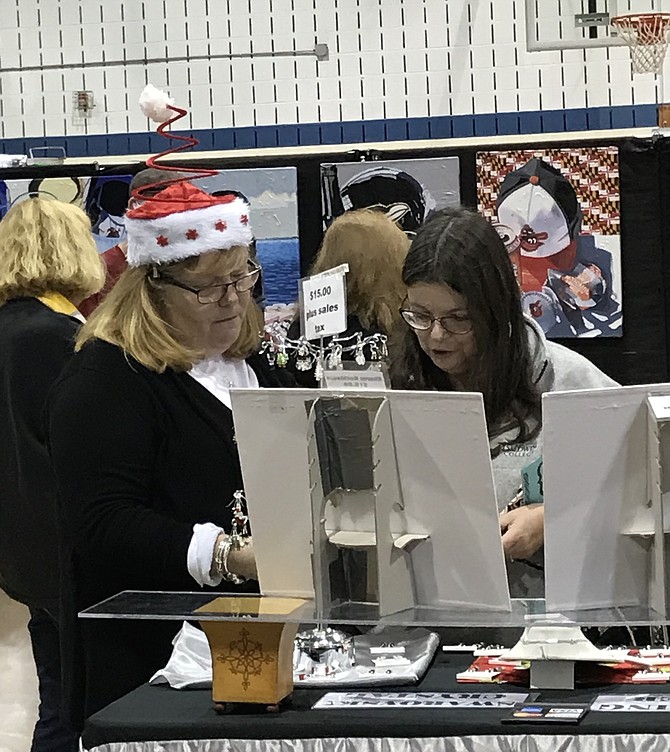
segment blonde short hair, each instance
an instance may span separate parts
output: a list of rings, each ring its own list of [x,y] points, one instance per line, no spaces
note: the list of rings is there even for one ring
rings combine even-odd
[[[94,339],[100,339],[118,346],[140,363],[155,372],[162,373],[168,368],[178,371],[186,371],[203,358],[204,353],[189,348],[180,342],[166,318],[165,288],[151,278],[151,265],[143,265],[138,267],[126,269],[108,295],[83,326],[77,339],[76,350],[80,349],[87,342]],[[225,354],[231,358],[246,358],[258,348],[263,327],[263,315],[252,298],[248,305],[238,338]],[[180,269],[193,269],[199,257],[160,266],[171,274],[178,273]],[[248,257],[249,251],[248,247],[237,246],[226,251],[226,254],[244,253]]]
[[[389,333],[399,318],[398,310],[405,295],[405,287],[402,281],[402,268],[410,243],[404,232],[382,212],[368,209],[348,211],[336,218],[326,231],[311,272],[315,274],[345,263],[350,267],[346,279],[348,313],[356,315],[365,329],[375,325]]]
[[[38,296],[50,292],[57,292],[69,298],[85,298],[101,289],[105,280],[105,271],[92,234],[90,220],[81,208],[57,200],[35,197],[26,199],[11,207],[0,223],[0,306],[13,298]]]

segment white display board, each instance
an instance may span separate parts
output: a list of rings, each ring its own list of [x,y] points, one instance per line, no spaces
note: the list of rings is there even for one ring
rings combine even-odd
[[[545,576],[547,609],[551,611],[607,607],[650,606],[653,588],[655,544],[664,547],[651,506],[651,490],[649,480],[650,457],[649,424],[650,411],[647,402],[649,395],[670,395],[670,384],[544,394],[543,399],[544,432]]]
[[[511,609],[482,399],[480,394],[368,391],[346,394],[347,398],[374,400],[389,407],[392,436],[372,439],[387,448],[389,440],[394,443],[400,494],[387,522],[395,536],[415,536],[410,552],[416,605],[435,608],[452,607],[487,608],[506,611]],[[234,419],[262,593],[270,595],[314,597],[312,570],[312,512],[308,450],[309,412],[315,398],[344,397],[342,392],[327,390],[231,390]],[[330,516],[349,533],[369,535],[375,514],[349,515]]]

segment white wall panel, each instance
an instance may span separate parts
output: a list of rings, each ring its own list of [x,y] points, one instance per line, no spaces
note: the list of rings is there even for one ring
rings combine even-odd
[[[459,115],[471,114],[476,111],[478,112],[486,112],[486,110],[481,110],[475,106],[474,98],[471,92],[454,92],[451,97],[452,111],[450,114]]]
[[[553,65],[551,66],[543,66],[540,70],[540,108],[544,110],[563,109],[563,80],[562,69],[560,65]]]
[[[627,49],[615,48],[530,53],[526,51],[523,0],[140,0],[126,4],[102,0],[5,0],[0,31],[1,138],[142,130],[150,127],[135,103],[146,81],[166,87],[178,103],[196,103],[188,125],[199,128],[285,124],[327,121],[470,114],[653,103],[661,98],[655,76],[632,77]],[[72,121],[72,94],[76,87],[92,89],[98,106],[85,124]],[[320,62],[310,55],[266,57],[262,54],[311,51],[316,42],[327,43],[330,59]],[[105,68],[105,61],[160,59],[146,67],[142,62]],[[188,62],[191,56],[224,56],[232,53],[236,58]],[[548,6],[541,22],[558,23]],[[44,66],[67,66],[61,71],[39,70]],[[541,0],[544,6],[556,5],[559,0]],[[32,82],[23,92],[21,78]],[[22,67],[23,74],[10,71]]]
[[[122,3],[109,2],[100,4],[101,14],[101,21],[106,25],[110,23],[118,23],[124,20]],[[40,4],[40,8],[44,10],[46,6],[50,5],[43,0]],[[179,3],[183,8],[183,2]],[[165,3],[161,4],[165,7]],[[51,5],[56,5],[54,2]],[[157,0],[156,3],[159,4]]]
[[[536,87],[535,89],[520,90],[517,95],[517,105],[519,111],[536,111],[540,109],[540,97],[539,92]],[[496,94],[496,102],[500,108],[501,99]]]
[[[635,82],[633,94],[634,100],[637,102],[653,102],[656,95],[656,85],[657,87],[656,77],[652,74],[636,75],[634,80]]]
[[[285,102],[281,101],[276,104],[277,116],[277,120],[278,124],[291,124],[297,122],[298,116],[298,111],[297,104],[293,101]],[[339,108],[337,113],[334,119],[339,119]],[[330,118],[321,115],[322,119],[326,120]]]
[[[305,118],[304,122],[317,122],[320,120],[319,109],[319,103],[315,100],[310,99],[300,103],[300,110],[301,116]],[[343,111],[342,120],[360,120],[362,117],[362,106],[359,100],[342,100],[342,107]]]
[[[477,114],[484,114],[494,112],[496,107],[496,93],[492,91],[483,91],[477,93],[474,109]]]
[[[498,87],[495,92],[495,110],[499,112],[514,112],[522,108],[519,104],[520,94],[513,85],[507,87],[503,86]],[[535,92],[538,101],[531,107],[524,107],[522,109],[535,110],[540,109],[539,102],[539,92]],[[508,78],[515,79],[515,72],[511,71],[512,74],[510,78],[510,71],[504,72],[501,82],[505,82]],[[496,73],[496,79],[498,79],[498,70]]]

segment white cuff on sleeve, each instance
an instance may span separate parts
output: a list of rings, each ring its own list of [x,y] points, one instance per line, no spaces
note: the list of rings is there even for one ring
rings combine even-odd
[[[221,576],[211,576],[212,561],[216,540],[219,534],[224,530],[210,522],[202,524],[195,524],[193,528],[193,535],[190,542],[187,555],[187,566],[189,574],[193,577],[200,586],[218,586],[222,580]]]

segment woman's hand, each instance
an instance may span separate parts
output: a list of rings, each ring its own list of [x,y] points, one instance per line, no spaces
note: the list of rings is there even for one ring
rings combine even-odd
[[[256,580],[258,577],[255,559],[253,542],[252,537],[248,537],[246,545],[240,548],[231,548],[228,559],[228,568],[230,572],[246,579],[251,579]]]
[[[532,504],[499,514],[504,552],[507,556],[513,559],[527,559],[537,552],[544,542],[544,504]]]

